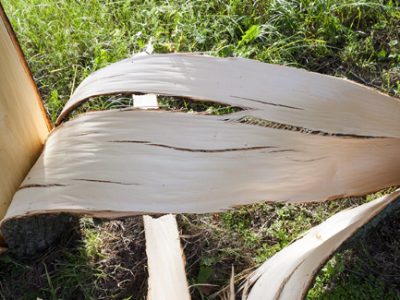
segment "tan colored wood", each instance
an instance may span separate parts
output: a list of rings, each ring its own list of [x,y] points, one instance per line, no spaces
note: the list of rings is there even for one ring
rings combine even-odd
[[[58,124],[78,105],[91,96],[126,92],[131,93],[137,92],[179,96],[200,100],[220,102],[248,109],[246,111],[223,117],[235,119],[248,115],[267,120],[335,134],[387,137],[400,137],[400,101],[361,85],[342,79],[283,66],[267,64],[243,58],[218,58],[205,56],[181,54],[160,54],[158,55],[141,55],[113,64],[90,75],[77,89],[57,120]]]
[[[0,219],[3,217],[9,205],[13,195],[31,167],[39,155],[50,128],[48,121],[37,90],[20,48],[2,8],[0,6],[0,168],[2,173],[0,177]]]
[[[372,192],[388,186],[400,184],[400,161],[398,157],[400,139],[385,138],[367,139],[309,135],[301,133],[233,122],[221,121],[220,117],[161,111],[126,110],[88,113],[65,123],[52,132],[39,159],[15,195],[6,218],[49,212],[71,212],[110,217],[146,213],[201,213],[223,211],[233,207],[263,201],[300,202],[319,201]]]
[[[247,298],[249,300],[292,300],[304,298],[315,275],[322,266],[337,249],[359,229],[377,215],[391,203],[400,197],[400,189],[390,194],[352,209],[346,210],[334,215],[319,225],[311,229],[305,236],[283,249],[259,267],[249,278],[249,284],[254,284]]]
[[[148,268],[149,272],[148,287],[148,300],[190,300],[190,295],[185,270],[185,264],[183,252],[181,248],[178,228],[175,216],[171,215],[166,215],[156,219],[149,216],[143,216],[144,220],[146,241],[146,251],[148,259]]]

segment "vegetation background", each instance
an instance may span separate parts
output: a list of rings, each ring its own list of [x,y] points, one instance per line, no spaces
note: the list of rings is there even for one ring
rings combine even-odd
[[[396,97],[400,97],[400,2],[395,0],[192,0],[73,0],[67,1],[45,0],[1,0],[17,34],[46,106],[50,118],[54,121],[74,89],[88,74],[108,64],[143,50],[151,40],[156,53],[173,52],[203,52],[218,56],[238,56],[251,58],[270,63],[282,64],[350,79],[375,88]],[[146,258],[144,252],[143,226],[139,217],[109,222],[84,218],[73,232],[62,237],[59,244],[40,256],[21,260],[8,255],[0,257],[0,296],[5,299],[143,299],[146,291]],[[187,262],[187,269],[194,299],[217,299],[229,280],[231,265],[235,265],[237,280],[305,231],[340,210],[369,201],[378,195],[369,196],[311,205],[283,205],[257,204],[225,213],[199,216],[191,215],[179,215]],[[380,224],[365,237],[332,258],[321,271],[306,299],[400,299],[400,226],[399,213]],[[203,110],[212,113],[223,113],[225,108],[209,104],[195,104],[185,100],[162,99],[166,109]],[[118,108],[130,104],[129,97],[117,96],[108,101],[100,100],[86,106],[85,110]]]

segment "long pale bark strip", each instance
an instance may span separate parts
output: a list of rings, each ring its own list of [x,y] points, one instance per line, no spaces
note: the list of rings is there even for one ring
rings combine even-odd
[[[200,213],[224,211],[233,207],[263,201],[297,202],[318,201],[368,193],[390,186],[400,184],[400,162],[398,158],[400,139],[383,138],[375,139],[359,139],[325,136],[318,136],[239,123],[221,121],[217,117],[160,111],[141,111],[129,110],[90,113],[67,122],[53,131],[40,158],[30,172],[15,195],[7,214],[7,218],[50,212],[72,212],[110,217],[146,213]]]
[[[50,128],[47,118],[36,87],[17,41],[3,10],[0,5],[0,168],[1,172],[0,181],[0,219],[2,219],[16,190],[39,155]]]
[[[185,270],[185,264],[183,252],[180,243],[180,239],[176,220],[174,215],[166,215],[156,219],[149,216],[143,216],[144,221],[146,241],[146,251],[148,259],[148,266],[149,274],[148,285],[149,287],[147,300],[190,300],[190,295]]]
[[[270,300],[286,300],[303,299],[307,292],[309,287],[318,271],[329,258],[339,247],[356,233],[359,229],[384,210],[390,204],[400,197],[400,189],[390,194],[355,208],[343,211],[331,217],[324,222],[308,231],[306,235],[285,248],[268,260],[255,271],[249,278],[249,284],[254,284],[248,296],[247,300],[257,300],[261,299]]]
[[[58,119],[58,124],[80,103],[93,96],[126,92],[131,93],[140,92],[187,97],[193,99],[220,102],[247,109],[245,114],[267,120],[335,134],[341,134],[382,137],[400,137],[400,101],[361,85],[342,79],[288,67],[268,64],[241,58],[231,58],[227,59],[205,56],[182,54],[161,54],[155,55],[136,56],[111,65],[92,74],[82,82],[64,108]],[[242,116],[243,112],[230,117],[235,118]]]

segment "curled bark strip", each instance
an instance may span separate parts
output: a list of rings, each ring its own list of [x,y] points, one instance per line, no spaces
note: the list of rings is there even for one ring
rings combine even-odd
[[[74,108],[94,96],[119,93],[144,93],[183,97],[195,100],[204,100],[227,104],[235,107],[246,108],[246,112],[239,112],[261,119],[333,134],[340,134],[370,137],[400,137],[400,101],[358,84],[345,80],[289,67],[267,64],[243,58],[232,58],[228,59],[188,54],[160,54],[156,55],[141,55],[115,63],[92,74],[80,84],[64,108],[57,121],[58,126]],[[228,119],[235,118],[234,114],[223,118]]]
[[[313,280],[319,270],[325,263],[343,244],[348,242],[354,235],[361,231],[368,225],[377,221],[388,210],[398,209],[400,206],[400,189],[390,194],[382,197],[358,207],[340,212],[331,217],[319,225],[311,229],[300,239],[285,248],[272,257],[259,267],[254,273],[249,276],[247,284],[253,286],[247,298],[249,300],[254,300],[265,299],[270,300],[303,299],[305,296]]]
[[[201,213],[222,211],[238,206],[263,201],[298,202],[321,201],[365,193],[400,184],[400,162],[398,158],[400,139],[385,138],[375,139],[357,139],[329,136],[306,135],[295,132],[232,122],[223,122],[214,116],[195,115],[162,111],[104,111],[82,115],[56,128],[47,140],[45,149],[21,186],[35,186],[35,188],[22,188],[16,193],[7,213],[7,218],[51,212],[79,212],[92,215],[103,215],[107,211],[112,215],[134,215],[140,213],[156,214],[161,213]]]

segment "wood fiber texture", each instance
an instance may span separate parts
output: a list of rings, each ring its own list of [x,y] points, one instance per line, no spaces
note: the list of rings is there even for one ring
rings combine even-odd
[[[246,109],[246,110],[230,116],[231,119],[237,119],[247,115],[279,123],[288,124],[333,134],[339,134],[382,137],[400,137],[400,101],[371,89],[350,81],[294,68],[268,64],[241,58],[221,58],[184,54],[159,54],[157,55],[141,55],[118,62],[91,74],[76,90],[64,108],[57,121],[58,125],[78,105],[92,96],[127,92],[132,94],[137,92],[186,97],[198,100],[205,100],[219,102]]]
[[[189,300],[190,298],[188,283],[186,278],[184,258],[182,248],[181,248],[177,222],[174,215],[166,215],[156,219],[149,216],[144,216],[144,221],[146,241],[146,251],[148,259],[149,278],[148,281],[148,293],[147,300],[166,300],[170,299],[179,300]]]
[[[209,116],[159,111],[126,110],[88,113],[66,123],[54,130],[48,139],[44,151],[17,192],[7,213],[6,218],[45,213],[68,212],[110,217],[147,213],[202,213],[223,211],[237,206],[263,201],[296,202],[319,201],[371,192],[400,183],[400,163],[398,159],[399,139],[389,138],[366,139],[310,135],[246,124],[223,121],[214,116]]]
[[[0,168],[1,172],[0,181],[0,220],[4,216],[14,194],[20,184],[39,155],[50,128],[41,100],[26,63],[21,50],[3,10],[0,5]]]

